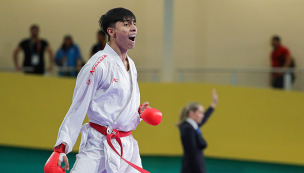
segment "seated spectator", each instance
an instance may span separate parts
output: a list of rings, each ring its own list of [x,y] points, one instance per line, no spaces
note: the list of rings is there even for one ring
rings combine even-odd
[[[25,73],[38,74],[44,74],[45,72],[44,54],[46,50],[47,51],[50,61],[50,66],[48,67],[48,71],[51,71],[53,66],[53,53],[48,43],[45,39],[41,39],[39,36],[39,26],[37,25],[32,25],[30,28],[30,38],[22,40],[14,51],[13,56],[14,64],[17,71],[21,71],[22,69]],[[23,67],[21,67],[18,63],[18,55],[20,51],[24,51]]]
[[[102,30],[99,30],[97,34],[97,41],[98,41],[93,47],[91,51],[91,56],[92,56],[99,51],[104,49],[106,42],[107,42],[106,35]]]
[[[272,68],[286,68],[286,69],[295,67],[295,63],[288,48],[284,46],[281,44],[281,40],[279,36],[273,36],[272,39],[271,43],[273,48],[273,50],[271,54],[271,58]],[[282,89],[284,86],[284,73],[272,73],[271,76],[271,86],[274,88],[278,88]],[[293,83],[295,79],[295,77],[294,73],[291,73],[292,81]]]
[[[68,35],[64,37],[63,43],[60,49],[57,51],[55,59],[56,64],[60,67],[59,74],[59,76],[65,76],[76,77],[82,65],[82,60],[80,51],[77,45],[76,46],[73,42],[72,36]]]

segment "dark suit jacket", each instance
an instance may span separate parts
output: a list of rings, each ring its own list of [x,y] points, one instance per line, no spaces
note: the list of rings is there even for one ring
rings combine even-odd
[[[195,130],[191,124],[186,121],[179,126],[184,153],[182,161],[182,166],[181,173],[206,173],[205,162],[203,151],[207,146],[207,143],[203,137],[202,134],[200,134]],[[205,115],[202,121],[198,126],[201,127],[208,119],[211,115],[214,109],[210,106],[207,111],[203,114]]]

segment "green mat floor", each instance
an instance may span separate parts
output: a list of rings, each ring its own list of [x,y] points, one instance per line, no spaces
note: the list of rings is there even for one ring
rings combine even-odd
[[[18,148],[10,147],[6,147],[2,146],[0,149],[0,173],[42,173],[44,165],[46,161],[50,155],[52,151],[29,149]],[[253,162],[220,159],[210,158],[206,158],[207,172],[210,173],[304,173],[304,166],[299,166],[276,164]],[[142,156],[143,167],[152,173],[178,173],[180,169],[181,163],[181,157],[152,156]],[[71,153],[69,156],[69,162],[71,166],[75,161],[75,153]]]

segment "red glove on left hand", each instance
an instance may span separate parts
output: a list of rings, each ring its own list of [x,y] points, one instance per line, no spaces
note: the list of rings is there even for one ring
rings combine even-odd
[[[162,113],[158,110],[154,108],[149,108],[145,109],[142,113],[141,118],[147,123],[151,125],[157,126],[155,125],[157,125],[161,122],[162,118]]]
[[[141,117],[141,109],[143,105],[142,103],[139,107],[138,112]]]

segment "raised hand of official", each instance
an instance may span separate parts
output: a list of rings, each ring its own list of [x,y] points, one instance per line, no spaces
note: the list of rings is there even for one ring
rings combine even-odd
[[[214,90],[213,88],[212,93],[212,100],[211,107],[215,108],[217,106],[218,102],[218,96],[215,88]]]

